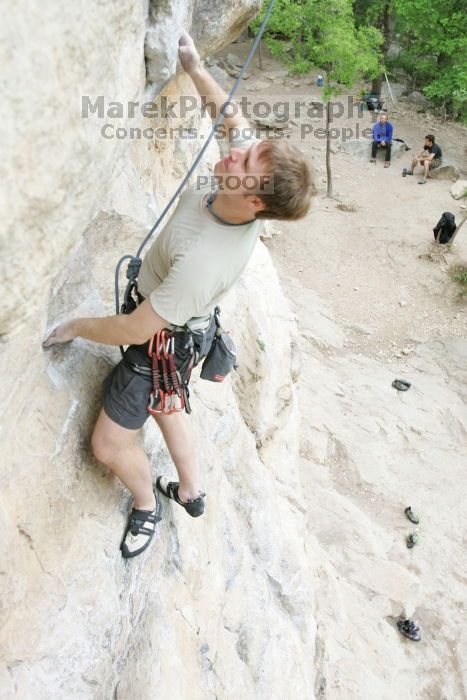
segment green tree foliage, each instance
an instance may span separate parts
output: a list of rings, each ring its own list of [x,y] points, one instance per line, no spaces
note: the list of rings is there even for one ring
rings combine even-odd
[[[332,196],[332,182],[330,148],[330,100],[335,96],[339,95],[343,86],[351,88],[357,80],[363,77],[370,78],[381,72],[381,54],[379,49],[383,41],[383,37],[377,28],[365,26],[355,27],[352,0],[277,0],[266,30],[265,41],[273,54],[281,57],[294,72],[306,74],[313,66],[325,74],[324,100],[327,104],[327,146],[326,150],[327,190],[328,196]],[[261,14],[252,27],[257,28],[261,19]]]
[[[387,10],[392,14],[394,7],[394,0],[354,0],[353,4],[355,17],[356,22],[358,26],[363,25],[368,25],[378,27],[382,25],[384,15]]]
[[[381,55],[379,51],[383,38],[380,32],[373,27],[362,26],[356,29],[350,0],[314,0],[312,4],[319,19],[320,25],[314,35],[307,37],[306,43],[309,57],[312,63],[325,70],[327,79],[324,93],[326,97],[332,97],[340,92],[339,84],[350,89],[356,81],[363,77],[373,77],[381,68]]]
[[[384,63],[386,63],[388,54],[393,37],[394,25],[394,0],[354,0],[354,10],[357,26],[372,26],[378,28],[382,32],[384,39],[381,49],[383,55]],[[381,72],[373,78],[371,90],[377,94],[381,93],[383,77],[383,73]]]
[[[362,26],[356,28],[351,0],[277,0],[265,33],[265,42],[273,54],[282,58],[295,73],[306,73],[313,66],[328,73],[328,88],[331,82],[351,87],[354,82],[363,75],[371,76],[379,69],[381,57],[379,50],[382,40],[381,33],[372,27]],[[254,29],[258,27],[262,18],[261,13],[252,25]]]
[[[397,21],[396,26],[404,52],[401,58],[408,68],[414,70],[418,85],[434,103],[445,107],[447,113],[467,119],[467,16],[465,0],[393,0]]]

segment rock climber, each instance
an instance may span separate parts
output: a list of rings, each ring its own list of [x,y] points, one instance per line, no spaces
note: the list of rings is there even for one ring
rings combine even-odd
[[[425,136],[424,147],[418,156],[413,159],[410,170],[403,168],[403,176],[408,175],[413,175],[416,167],[420,164],[423,168],[423,177],[419,180],[419,184],[426,184],[429,171],[438,168],[442,163],[442,151],[439,145],[435,143],[435,135],[430,134]]]
[[[392,123],[388,121],[388,116],[386,112],[381,112],[379,121],[375,123],[372,129],[373,142],[372,143],[371,163],[376,163],[377,150],[380,148],[386,148],[386,153],[384,167],[386,168],[390,166],[393,131],[393,127]]]
[[[297,147],[283,140],[258,140],[254,138],[248,122],[238,113],[224,119],[224,129],[230,140],[229,154],[214,165],[215,182],[227,181],[229,175],[235,186],[231,190],[225,184],[212,193],[209,185],[190,187],[183,193],[173,214],[145,256],[138,276],[138,290],[141,302],[131,314],[99,318],[77,318],[59,325],[44,339],[43,348],[69,342],[78,337],[103,344],[128,346],[123,358],[104,381],[103,405],[92,434],[93,456],[111,470],[132,493],[133,503],[120,547],[122,556],[126,558],[138,555],[148,547],[154,535],[156,523],[161,519],[161,505],[157,494],[158,490],[184,508],[189,515],[196,517],[204,513],[205,493],[201,491],[199,470],[189,416],[182,412],[152,412],[178,473],[178,482],[159,476],[154,486],[147,454],[134,441],[150,414],[147,407],[153,383],[150,375],[134,371],[138,367],[148,367],[148,344],[163,329],[183,337],[190,333],[196,338],[200,357],[205,355],[214,335],[213,310],[219,301],[232,287],[248,263],[266,219],[296,220],[306,216],[315,189],[312,170],[308,160]],[[191,37],[184,31],[179,41],[179,58],[183,69],[191,78],[212,118],[216,118],[228,97],[205,68]],[[251,192],[251,175],[272,176],[272,191]],[[177,363],[183,357],[184,345],[175,349]]]

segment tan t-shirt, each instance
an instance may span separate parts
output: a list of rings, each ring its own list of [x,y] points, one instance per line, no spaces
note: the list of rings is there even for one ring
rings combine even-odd
[[[263,227],[263,220],[257,220],[246,225],[230,226],[217,221],[206,208],[204,200],[210,189],[209,184],[201,188],[192,186],[183,193],[170,220],[160,232],[144,258],[138,278],[138,289],[143,296],[149,298],[154,311],[174,326],[202,327],[216,305],[235,283],[247,265]],[[253,139],[231,142],[234,147],[247,148],[258,139]]]

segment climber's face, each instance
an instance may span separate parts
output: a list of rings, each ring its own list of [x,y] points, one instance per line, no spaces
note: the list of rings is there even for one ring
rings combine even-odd
[[[268,183],[269,177],[266,164],[261,159],[262,142],[252,144],[248,149],[231,147],[229,155],[217,162],[214,171],[215,176],[218,178],[220,185],[224,191],[233,194],[257,194],[264,190]]]

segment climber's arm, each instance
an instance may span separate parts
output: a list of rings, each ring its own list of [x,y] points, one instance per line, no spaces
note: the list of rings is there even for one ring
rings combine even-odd
[[[61,344],[69,342],[75,338],[80,337],[99,343],[111,345],[119,345],[142,344],[152,337],[158,331],[168,326],[168,322],[157,314],[152,307],[149,300],[145,300],[132,314],[98,318],[78,318],[59,325],[43,342],[43,347],[46,348],[56,344]]]
[[[216,120],[219,115],[221,107],[226,103],[228,96],[203,65],[192,38],[188,33],[184,31],[179,41],[179,56],[181,64],[184,69],[192,79],[211,117]],[[241,115],[239,106],[234,102],[235,109],[230,107],[228,111],[233,112],[232,116],[224,117],[223,123],[228,130],[232,129],[239,130],[250,127],[248,121]]]
[[[221,108],[227,101],[227,95],[214,79],[206,68],[201,65],[190,75],[211,117],[215,120],[219,116]],[[234,129],[237,131],[242,129],[249,128],[249,122],[241,115],[239,105],[233,101],[226,111],[233,116],[224,116],[223,123],[226,128],[226,132]]]

